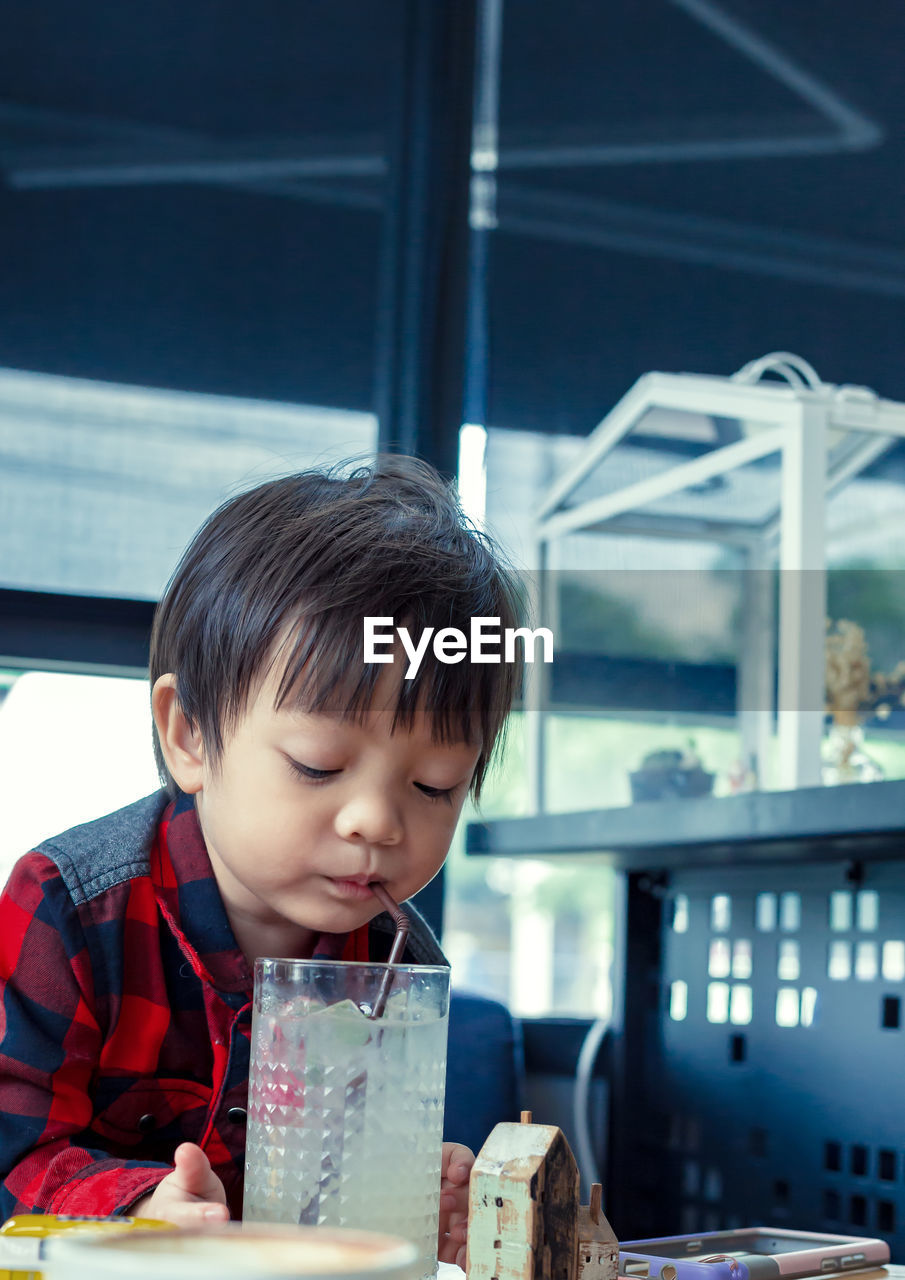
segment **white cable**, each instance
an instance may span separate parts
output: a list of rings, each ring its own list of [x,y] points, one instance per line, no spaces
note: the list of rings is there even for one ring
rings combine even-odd
[[[756,360],[750,362],[732,376],[735,381],[749,383],[756,383],[766,371],[779,373],[793,386],[808,386],[815,391],[824,385],[812,366],[801,357],[789,352],[780,351],[770,353]]]
[[[590,1130],[590,1090],[594,1067],[602,1043],[610,1027],[609,1019],[597,1019],[590,1027],[584,1039],[577,1061],[573,1097],[573,1122],[576,1139],[576,1156],[581,1178],[590,1187],[593,1183],[602,1181],[593,1149]]]

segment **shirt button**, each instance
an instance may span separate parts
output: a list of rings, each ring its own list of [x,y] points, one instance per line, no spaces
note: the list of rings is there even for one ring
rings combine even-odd
[[[245,1125],[247,1122],[247,1115],[246,1110],[240,1107],[233,1107],[228,1110],[227,1115],[228,1120],[234,1124],[239,1125]]]
[[[142,1115],[138,1121],[138,1131],[144,1134],[148,1134],[154,1131],[157,1126],[157,1119],[153,1114],[149,1114]]]

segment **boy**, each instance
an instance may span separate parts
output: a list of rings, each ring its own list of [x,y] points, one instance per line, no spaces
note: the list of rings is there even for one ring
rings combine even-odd
[[[390,458],[346,476],[310,472],[267,483],[224,504],[204,525],[186,552],[155,613],[150,662],[156,758],[166,790],[46,842],[17,863],[0,905],[0,1220],[13,1212],[138,1213],[188,1225],[241,1213],[253,961],[259,955],[385,960],[394,929],[368,886],[376,880],[399,902],[416,893],[442,866],[465,796],[478,793],[520,674],[516,665],[442,661],[427,652],[414,679],[406,679],[407,658],[377,665],[363,661],[364,617],[390,618],[416,639],[425,627],[467,629],[474,615],[518,626],[516,590],[486,539],[468,526],[439,475],[412,459]],[[463,1261],[470,1151],[443,1144],[440,1260]],[[429,930],[413,910],[407,963],[446,963]]]

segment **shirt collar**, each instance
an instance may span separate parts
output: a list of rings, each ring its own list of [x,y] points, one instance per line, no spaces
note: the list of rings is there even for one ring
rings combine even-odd
[[[192,796],[181,793],[163,812],[152,854],[152,871],[158,903],[176,936],[181,948],[198,976],[223,992],[243,992],[250,996],[254,981],[251,969],[235,938],[213,872]]]

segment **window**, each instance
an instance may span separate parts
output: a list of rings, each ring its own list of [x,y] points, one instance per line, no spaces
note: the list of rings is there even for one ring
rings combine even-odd
[[[38,671],[20,673],[2,672],[3,699],[0,703],[0,770],[7,799],[0,815],[0,883],[4,883],[15,860],[41,841],[75,824],[97,818],[149,793],[160,786],[152,752],[148,680],[80,675]]]
[[[0,446],[5,460],[0,479],[0,587],[154,600],[158,598],[181,553],[202,521],[224,500],[273,476],[374,451],[377,423],[369,414],[105,384],[0,369]]]
[[[607,1016],[611,1008],[610,970],[612,959],[613,875],[609,868],[585,859],[531,857],[515,859],[468,857],[464,854],[464,824],[468,821],[526,812],[524,718],[517,712],[511,720],[506,753],[499,768],[488,776],[479,811],[467,805],[447,863],[443,945],[452,966],[454,984],[500,998],[518,1016],[542,1016],[553,1013],[580,1016]],[[593,750],[593,725],[582,725],[586,746],[583,771],[573,774],[570,791],[565,780],[569,765],[563,762],[561,802],[572,808],[579,806],[599,765]]]

